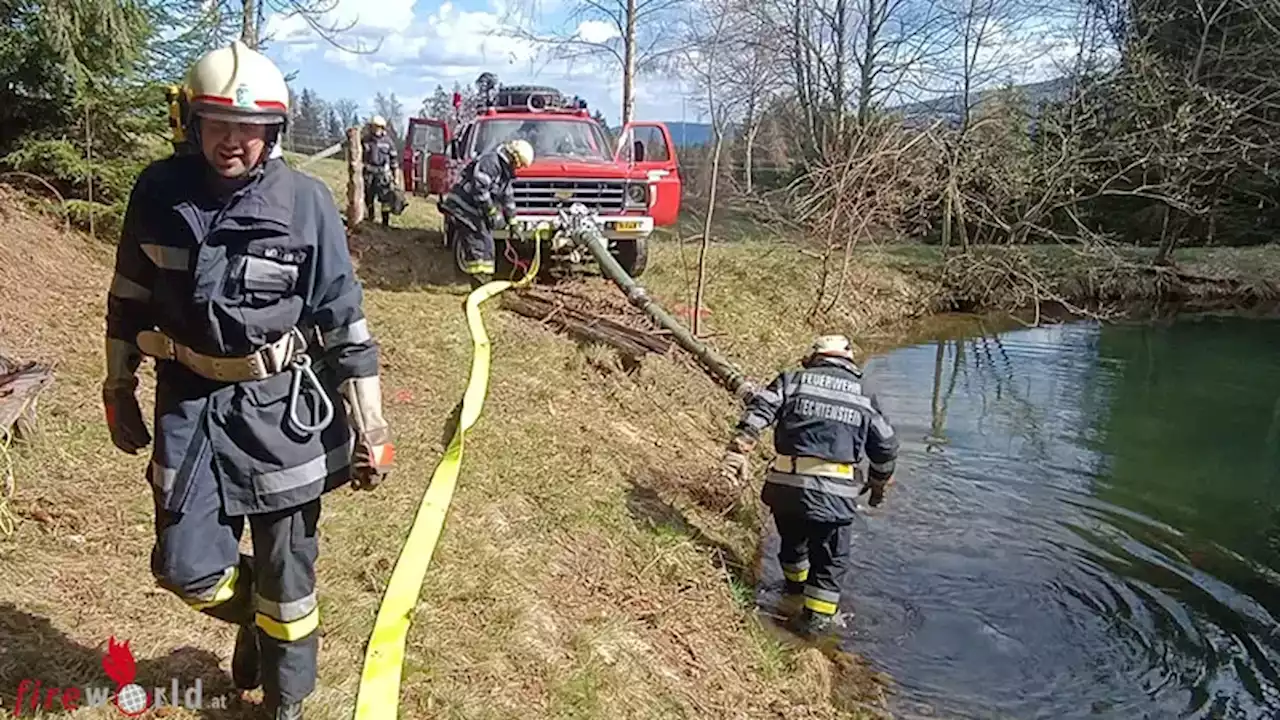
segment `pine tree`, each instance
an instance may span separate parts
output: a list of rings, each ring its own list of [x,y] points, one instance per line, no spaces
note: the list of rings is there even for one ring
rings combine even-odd
[[[342,125],[339,119],[339,114],[336,106],[329,106],[327,116],[327,131],[330,142],[341,142],[344,136]]]
[[[294,135],[295,147],[302,152],[316,152],[324,148],[316,146],[323,140],[323,133],[324,125],[321,104],[314,91],[308,88],[304,88],[299,99],[298,108],[297,129]]]

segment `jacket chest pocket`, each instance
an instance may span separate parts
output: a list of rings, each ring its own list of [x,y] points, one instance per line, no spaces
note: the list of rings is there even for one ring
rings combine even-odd
[[[243,254],[235,257],[228,267],[228,288],[232,297],[249,306],[260,307],[269,305],[294,294],[298,291],[306,254],[304,250],[293,250],[269,246],[265,247],[251,247]]]

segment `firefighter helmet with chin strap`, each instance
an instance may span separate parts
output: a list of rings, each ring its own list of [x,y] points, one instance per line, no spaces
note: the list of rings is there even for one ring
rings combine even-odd
[[[199,116],[219,121],[269,126],[267,148],[262,160],[282,155],[278,141],[287,123],[289,115],[289,90],[282,73],[270,59],[239,41],[235,40],[229,46],[209,51],[193,65],[186,78],[188,101],[187,133],[195,145],[199,145]]]

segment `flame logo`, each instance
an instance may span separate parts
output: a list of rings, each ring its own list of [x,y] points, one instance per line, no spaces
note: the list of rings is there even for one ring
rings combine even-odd
[[[112,636],[109,641],[108,650],[102,661],[103,668],[107,675],[119,686],[131,684],[136,677],[136,664],[128,642],[118,643]]]
[[[109,640],[108,650],[102,661],[103,671],[118,685],[114,701],[121,713],[130,716],[137,716],[146,711],[150,704],[150,699],[145,690],[133,682],[136,676],[136,663],[128,642],[118,643],[113,635]]]

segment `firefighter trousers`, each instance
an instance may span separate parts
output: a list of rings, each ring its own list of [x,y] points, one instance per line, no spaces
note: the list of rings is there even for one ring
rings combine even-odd
[[[454,231],[453,243],[459,269],[466,274],[474,278],[481,276],[491,277],[496,272],[495,241],[491,230],[477,231],[459,222],[453,223]]]
[[[150,563],[159,585],[182,598],[194,609],[229,623],[256,627],[260,651],[259,662],[265,700],[285,703],[300,702],[314,690],[317,672],[319,614],[316,595],[315,564],[318,553],[317,524],[320,512],[320,498],[297,507],[248,517],[253,546],[253,556],[241,555],[238,547],[245,519],[224,514],[215,480],[193,486],[187,512],[175,515],[156,505],[156,539]]]
[[[799,515],[775,515],[774,519],[781,541],[778,557],[789,589],[798,590],[803,584],[805,607],[818,614],[834,615],[839,606],[841,583],[851,563],[850,552],[852,529],[852,523],[823,523],[810,521]]]
[[[377,172],[365,170],[364,175],[364,185],[366,209],[369,216],[373,217],[375,213],[375,202],[381,202],[384,215],[388,213],[393,201],[393,193],[392,180],[389,173]]]

